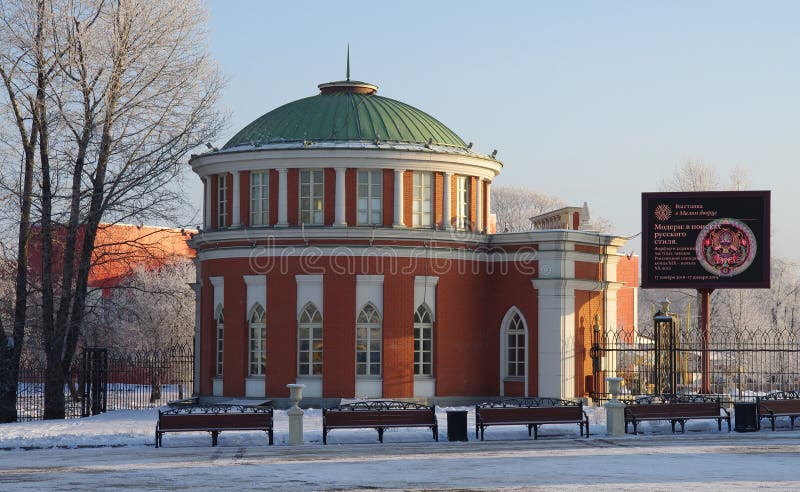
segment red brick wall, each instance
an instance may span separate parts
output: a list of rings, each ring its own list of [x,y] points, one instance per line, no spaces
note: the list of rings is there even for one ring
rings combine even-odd
[[[279,173],[275,170],[269,170],[269,222],[271,226],[278,222],[278,212],[279,204],[278,206],[279,183]]]
[[[353,397],[355,393],[355,323],[356,319],[355,294],[355,276],[351,274],[343,275],[324,275],[323,283],[323,397]]]
[[[218,208],[217,190],[218,190],[218,175],[210,175],[211,189],[211,213],[210,222],[212,230],[217,228],[218,226],[217,222]]]
[[[385,169],[383,172],[383,225],[390,228],[393,224],[394,218],[394,171],[390,169]]]
[[[586,377],[592,375],[592,363],[589,352],[593,342],[593,328],[597,314],[601,328],[605,325],[603,313],[603,292],[585,291],[575,291],[575,347],[576,365],[575,384],[576,396],[587,396]]]
[[[414,281],[413,277],[395,275],[386,275],[384,279],[383,348],[384,371],[383,378],[383,396],[387,398],[395,398],[413,396],[414,375],[413,370],[413,339],[414,291]]]
[[[503,320],[511,307],[515,306],[523,316],[528,330],[527,346],[528,350],[528,395],[533,396],[538,395],[538,293],[533,287],[531,270],[538,270],[538,262],[533,261],[525,265],[526,269],[517,268],[512,264],[491,264],[487,291],[483,303],[485,315],[484,327],[484,357],[483,366],[487,376],[488,390],[486,394],[493,395],[500,395],[500,339]],[[509,381],[504,384],[506,391],[518,391],[521,385]]]
[[[470,177],[470,224],[470,230],[476,230],[477,224],[477,188],[478,180],[474,177]]]
[[[267,309],[266,344],[266,394],[271,396],[288,397],[287,384],[295,383],[297,375],[297,315],[296,309],[297,299],[297,287],[294,275],[274,275],[267,275]]]
[[[245,392],[244,380],[247,374],[247,352],[248,338],[245,308],[246,300],[245,284],[241,275],[226,275],[224,281],[224,318],[225,322],[224,341],[224,362],[223,371],[224,379],[223,396],[242,396]]]
[[[357,226],[357,214],[358,210],[357,199],[357,189],[358,169],[347,169],[345,183],[345,208],[346,212],[345,217],[348,226]]]
[[[250,195],[251,191],[250,186],[250,171],[240,171],[240,218],[242,226],[246,226],[250,224]]]
[[[598,263],[593,262],[589,262],[575,261],[575,278],[579,279],[596,280],[600,280],[602,268]]]
[[[335,203],[336,181],[336,171],[332,168],[326,168],[324,171],[324,225],[333,225],[335,218]]]
[[[622,328],[629,343],[633,343],[634,333],[634,329],[637,322],[635,318],[634,304],[636,301],[635,291],[639,283],[639,260],[638,256],[622,256],[617,265],[617,281],[622,282],[625,284],[617,293],[617,326]]]
[[[298,226],[299,224],[299,169],[289,169],[287,175],[287,217],[289,225]]]

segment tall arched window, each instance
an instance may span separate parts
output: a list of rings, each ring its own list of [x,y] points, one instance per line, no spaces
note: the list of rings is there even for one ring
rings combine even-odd
[[[514,311],[509,318],[507,314],[507,319],[503,330],[505,370],[505,377],[510,378],[524,378],[526,374],[526,329],[525,324],[519,312]]]
[[[323,351],[322,315],[313,303],[307,303],[300,314],[298,329],[298,376],[322,375]]]
[[[424,303],[416,311],[414,317],[414,374],[428,376],[432,375],[432,332],[433,328],[431,312]]]
[[[223,374],[223,363],[224,341],[224,314],[222,305],[221,304],[217,306],[215,318],[216,324],[216,376],[221,377]]]
[[[249,321],[249,333],[248,368],[249,376],[263,376],[265,372],[266,353],[265,348],[266,329],[265,320],[265,309],[259,304],[255,304],[251,310]]]
[[[356,375],[380,376],[382,367],[382,326],[380,314],[373,304],[369,303],[364,306],[357,318],[356,333]]]

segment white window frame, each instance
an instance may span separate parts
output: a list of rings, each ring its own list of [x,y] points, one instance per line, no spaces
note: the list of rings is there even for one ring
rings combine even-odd
[[[299,191],[298,195],[299,211],[299,218],[300,222],[306,225],[324,225],[325,216],[324,203],[324,170],[320,169],[301,169],[299,175]],[[314,189],[318,187],[319,194],[315,194]],[[308,187],[304,192],[304,186]],[[306,181],[304,184],[304,177]]]
[[[321,376],[323,368],[323,345],[322,322],[322,315],[319,310],[314,304],[309,302],[304,307],[299,316],[298,331],[298,355],[297,364],[298,376]]]
[[[379,310],[371,303],[367,303],[358,314],[356,326],[356,374],[358,377],[381,376],[382,372],[382,320]]]
[[[430,172],[419,172],[415,171],[412,175],[412,227],[433,227],[433,174]]]
[[[224,310],[221,304],[217,308],[217,313],[215,317],[216,327],[216,348],[215,377],[223,377],[224,361]]]
[[[521,381],[526,379],[527,372],[528,350],[528,332],[525,320],[518,310],[514,309],[507,314],[503,324],[501,350],[501,360],[503,364],[503,372],[505,380],[516,380]]]
[[[383,170],[359,170],[357,173],[357,225],[364,226],[383,225]]]
[[[248,322],[249,331],[248,348],[248,376],[265,376],[266,362],[266,313],[263,307],[260,303],[256,303],[251,310]]]
[[[470,190],[471,178],[467,176],[456,176],[456,228],[461,229],[466,229],[469,225],[471,189]]]
[[[414,376],[433,376],[433,319],[432,314],[427,305],[423,304],[415,311],[414,318]],[[427,349],[425,342],[428,342]]]
[[[227,174],[219,174],[217,180],[217,228],[227,227],[227,211],[228,207],[227,196]]]
[[[269,183],[270,185],[269,171],[252,171],[250,174],[250,226],[265,226],[269,225]]]

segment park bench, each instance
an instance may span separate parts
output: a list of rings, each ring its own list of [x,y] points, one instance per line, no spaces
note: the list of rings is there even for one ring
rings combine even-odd
[[[224,405],[212,405],[206,406],[194,405],[174,406],[165,412],[160,410],[155,433],[156,437],[156,448],[162,445],[162,437],[165,432],[193,432],[202,431],[211,433],[212,441],[212,446],[216,446],[219,433],[223,431],[267,431],[269,444],[273,445],[273,409],[268,406]]]
[[[624,413],[625,419],[625,432],[627,433],[629,423],[633,424],[633,433],[637,434],[637,427],[640,422],[651,420],[670,420],[673,434],[675,430],[675,424],[680,422],[681,432],[685,432],[685,422],[692,419],[716,419],[720,433],[723,420],[727,421],[729,433],[731,429],[730,415],[727,409],[721,406],[720,398],[701,395],[685,395],[665,394],[640,397],[635,400],[623,400],[626,405]]]
[[[483,440],[486,427],[496,425],[527,425],[529,436],[533,430],[534,439],[538,439],[538,427],[545,424],[556,424],[575,423],[579,425],[581,436],[584,436],[584,425],[586,430],[586,437],[589,436],[589,419],[583,408],[583,402],[550,398],[521,398],[519,399],[508,399],[476,405],[476,436]]]
[[[794,423],[796,418],[800,417],[800,392],[794,391],[783,391],[756,398],[759,421],[763,418],[770,418],[772,430],[775,431],[775,419],[778,417],[790,417],[790,428],[794,429]]]
[[[378,433],[379,442],[383,442],[384,431],[389,428],[414,427],[429,427],[432,431],[434,440],[438,442],[438,425],[434,406],[427,406],[409,402],[385,400],[372,400],[344,404],[334,408],[323,409],[322,417],[323,427],[323,444],[327,444],[327,433],[334,429],[375,428]]]

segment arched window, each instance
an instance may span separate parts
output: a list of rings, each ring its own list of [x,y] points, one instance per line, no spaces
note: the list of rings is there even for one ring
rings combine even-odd
[[[221,304],[217,306],[215,318],[216,324],[216,376],[221,377],[223,374],[223,363],[224,341],[224,315],[222,306]]]
[[[526,329],[525,324],[519,312],[518,313],[515,308],[513,313],[510,317],[506,316],[507,320],[503,329],[505,372],[505,377],[510,378],[524,378],[526,374]]]
[[[298,329],[298,376],[322,375],[323,351],[322,315],[313,303],[308,303],[300,313]]]
[[[266,353],[265,348],[266,329],[265,320],[265,309],[259,304],[255,304],[251,311],[249,319],[249,343],[248,358],[249,376],[263,376],[265,373]]]
[[[357,317],[356,334],[356,375],[380,376],[382,367],[381,361],[382,357],[382,327],[380,314],[373,304],[367,303]]]
[[[432,332],[433,328],[431,312],[424,303],[416,311],[414,317],[414,374],[428,376],[432,375]]]

